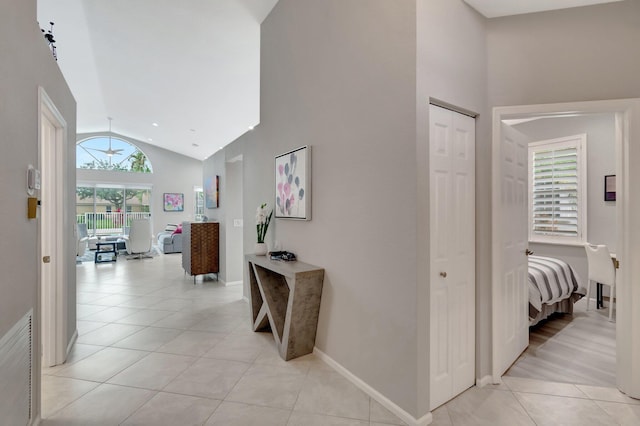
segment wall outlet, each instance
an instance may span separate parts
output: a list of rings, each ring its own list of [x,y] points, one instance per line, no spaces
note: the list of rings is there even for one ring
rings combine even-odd
[[[236,227],[243,227],[243,219],[234,219],[233,222],[233,226]]]

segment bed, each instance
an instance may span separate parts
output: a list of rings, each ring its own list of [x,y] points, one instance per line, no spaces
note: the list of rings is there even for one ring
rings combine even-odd
[[[568,263],[556,258],[537,256],[528,256],[529,322],[531,327],[554,313],[573,313],[573,304],[587,293],[585,287],[581,285],[574,270]]]

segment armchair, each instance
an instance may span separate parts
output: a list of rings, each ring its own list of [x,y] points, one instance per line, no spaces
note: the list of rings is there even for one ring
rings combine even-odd
[[[125,243],[126,250],[129,255],[138,255],[136,256],[126,258],[129,259],[136,258],[139,259],[145,257],[149,258],[152,256],[146,255],[151,249],[151,244],[152,236],[150,222],[148,219],[136,219],[131,222],[129,234],[124,236],[123,239]]]

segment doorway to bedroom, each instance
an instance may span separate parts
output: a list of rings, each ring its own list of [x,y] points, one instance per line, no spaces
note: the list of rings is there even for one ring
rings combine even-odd
[[[505,120],[526,120],[528,127],[537,126],[548,132],[548,127],[534,122],[540,120],[558,120],[560,115],[576,117],[574,121],[584,120],[586,116],[601,116],[607,120],[613,120],[613,132],[609,132],[610,148],[615,153],[613,173],[617,175],[619,197],[615,205],[605,207],[615,211],[615,232],[607,231],[604,239],[617,234],[613,239],[618,259],[625,259],[625,254],[637,243],[628,231],[635,218],[630,217],[630,176],[636,173],[628,167],[633,155],[628,143],[640,129],[636,124],[630,125],[629,118],[638,114],[640,103],[635,100],[606,101],[495,108],[493,122],[493,167],[492,262],[493,277],[492,286],[493,382],[500,383],[503,375],[530,345],[531,353],[540,352],[541,345],[556,346],[557,351],[551,358],[568,357],[572,345],[567,343],[587,340],[593,337],[586,326],[584,335],[571,335],[563,341],[559,340],[548,343],[552,336],[578,331],[577,323],[568,324],[556,323],[553,328],[544,330],[542,338],[529,344],[528,297],[526,288],[527,262],[525,252],[529,250],[527,203],[527,144],[506,140]],[[615,351],[615,336],[617,331],[618,344],[613,368],[614,383],[621,390],[637,398],[640,385],[631,378],[614,372],[629,371],[635,366],[633,344],[618,345],[621,339],[635,339],[631,333],[631,300],[624,301],[625,295],[631,299],[637,297],[626,283],[630,282],[630,267],[623,260],[617,273],[616,322],[608,325],[609,350]],[[579,366],[586,354],[575,345],[573,364]],[[595,353],[602,352],[603,341],[594,338],[590,350]],[[572,250],[576,257],[585,248],[577,243]],[[531,371],[544,369],[543,362],[532,363]],[[545,249],[552,253],[561,250],[560,246],[550,245]],[[590,311],[593,321],[600,321],[600,314]],[[587,242],[594,243],[593,237],[597,237],[598,231],[592,236],[587,235]],[[578,269],[586,270],[586,259],[584,259]],[[524,174],[515,172],[518,167],[524,167]],[[552,381],[560,381],[561,377],[555,374]],[[582,272],[582,281],[586,281],[586,272]],[[574,378],[565,378],[571,382],[579,382]],[[590,220],[600,220],[597,215]],[[576,315],[581,311],[578,304]],[[529,355],[525,351],[523,359]],[[564,367],[557,366],[558,371]]]
[[[560,114],[502,121],[528,141],[528,251],[528,280],[535,298],[545,304],[540,306],[530,302],[529,323],[529,345],[506,372],[505,376],[597,386],[616,387],[616,352],[615,323],[607,320],[610,305],[608,287],[604,288],[604,307],[596,310],[594,300],[587,311],[586,297],[580,298],[588,282],[588,266],[583,243],[605,244],[612,253],[616,253],[616,202],[604,199],[604,176],[616,174],[615,153],[615,113]],[[596,295],[594,284],[591,295]]]

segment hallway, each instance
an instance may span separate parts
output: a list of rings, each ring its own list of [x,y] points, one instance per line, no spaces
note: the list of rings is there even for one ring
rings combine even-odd
[[[287,362],[282,361],[276,353],[271,334],[250,331],[248,305],[242,298],[242,286],[225,287],[214,281],[198,279],[196,286],[180,267],[181,255],[172,254],[146,259],[100,264],[85,262],[77,266],[78,292],[78,340],[67,364],[43,370],[43,426],[96,425],[282,425],[363,426],[400,425],[404,423],[315,356],[310,355]],[[640,424],[640,401],[629,399],[614,389],[543,382],[527,379],[505,377],[504,385],[470,389],[434,412],[433,426],[544,424],[586,425]]]

